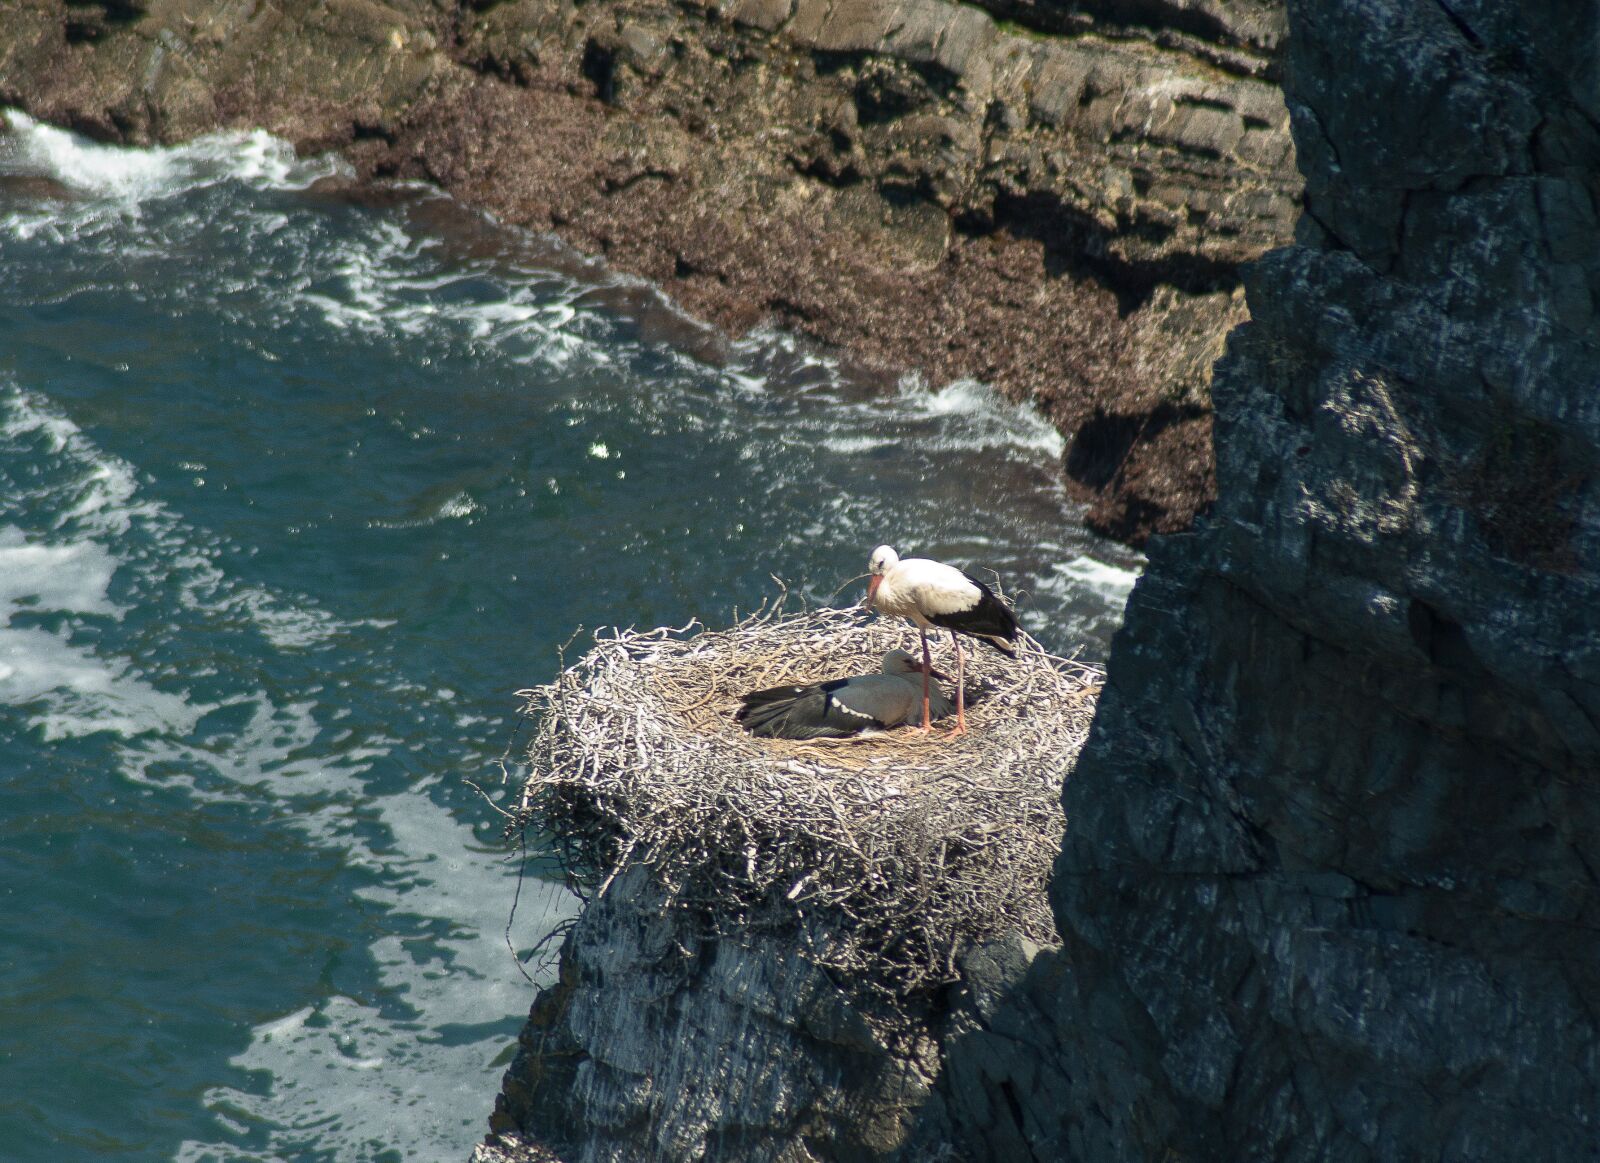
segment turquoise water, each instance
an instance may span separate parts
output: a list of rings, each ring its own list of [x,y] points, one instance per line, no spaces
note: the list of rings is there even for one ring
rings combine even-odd
[[[706,338],[643,290],[538,239],[500,229],[423,190],[364,208],[318,192],[338,164],[294,155],[266,135],[215,137],[173,150],[108,150],[15,116],[0,145],[0,798],[0,916],[0,1159],[455,1160],[482,1135],[499,1076],[532,994],[504,940],[518,860],[499,844],[499,817],[467,780],[500,797],[498,760],[512,738],[515,689],[548,680],[574,627],[721,621],[772,592],[774,573],[814,600],[827,600],[881,541],[1001,571],[1031,631],[1057,649],[1102,655],[1138,561],[1082,534],[1055,478],[1061,442],[1038,418],[973,385],[882,392],[782,335],[733,344],[715,366],[689,357]],[[523,953],[574,907],[535,857],[511,938]]]

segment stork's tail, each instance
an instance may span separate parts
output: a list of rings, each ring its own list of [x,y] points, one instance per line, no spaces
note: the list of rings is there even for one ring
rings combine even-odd
[[[787,685],[755,691],[740,696],[743,707],[735,716],[741,720],[756,709],[770,704],[792,702],[809,688],[796,685]]]
[[[736,713],[736,719],[751,733],[758,736],[782,737],[795,703],[792,688],[781,690],[764,691],[745,697],[745,705]]]
[[[983,635],[974,636],[1008,658],[1013,660],[1017,659],[1017,653],[1005,640],[997,636]]]

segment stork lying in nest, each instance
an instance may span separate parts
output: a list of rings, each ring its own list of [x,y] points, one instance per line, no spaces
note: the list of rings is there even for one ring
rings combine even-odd
[[[806,685],[786,685],[759,690],[742,696],[743,705],[735,717],[753,735],[771,738],[803,739],[844,738],[872,728],[883,729],[921,722],[923,709],[923,677],[949,678],[900,648],[886,652],[879,672]],[[932,720],[949,715],[953,704],[936,686],[928,692]]]

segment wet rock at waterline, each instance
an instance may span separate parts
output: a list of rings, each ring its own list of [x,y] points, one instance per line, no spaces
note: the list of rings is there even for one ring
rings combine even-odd
[[[218,126],[263,126],[307,149],[341,148],[364,177],[424,178],[509,222],[552,231],[660,285],[689,310],[736,334],[767,320],[832,343],[877,372],[918,371],[936,385],[966,376],[1039,404],[1074,445],[1064,473],[1098,529],[1128,540],[1183,527],[1213,493],[1208,386],[1212,350],[1243,313],[1237,266],[1289,238],[1300,186],[1273,64],[1282,38],[1282,9],[1273,4],[1071,5],[806,0],[577,5],[551,0],[424,6],[345,0],[248,6],[209,0],[157,5],[13,0],[0,41],[0,100],[105,138],[175,140]]]

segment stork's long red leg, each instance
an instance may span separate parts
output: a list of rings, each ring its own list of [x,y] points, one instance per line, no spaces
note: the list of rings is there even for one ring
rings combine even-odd
[[[921,638],[923,661],[923,677],[922,722],[921,731],[926,732],[931,730],[930,692],[931,674],[931,657],[925,628],[919,627]]]
[[[956,701],[958,716],[957,727],[950,733],[954,735],[961,735],[967,731],[964,718],[964,658],[959,639],[956,633],[952,630],[952,638],[955,648],[957,663],[957,696]]]

